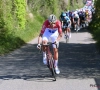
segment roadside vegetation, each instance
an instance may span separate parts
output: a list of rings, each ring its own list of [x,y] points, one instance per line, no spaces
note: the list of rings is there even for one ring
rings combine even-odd
[[[41,28],[42,22],[43,24],[44,19],[46,19],[49,14],[54,13],[58,18],[62,11],[71,10],[75,10],[77,8],[83,7],[83,0],[71,0],[67,0],[67,2],[65,2],[66,0],[34,0],[0,0],[0,55],[2,55],[10,52],[11,51],[15,50],[15,49],[20,47],[37,36]],[[74,3],[72,2],[74,1]]]
[[[96,43],[98,51],[100,52],[100,0],[96,0],[95,3],[96,12],[95,13],[93,17],[93,19],[89,26],[89,29],[93,36],[93,39],[96,40]]]

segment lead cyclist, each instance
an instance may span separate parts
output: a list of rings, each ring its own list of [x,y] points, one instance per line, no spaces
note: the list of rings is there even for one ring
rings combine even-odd
[[[48,40],[51,40],[53,44],[54,42],[57,44],[61,38],[62,37],[62,33],[61,22],[58,20],[57,19],[55,15],[53,14],[52,14],[47,18],[49,19],[45,20],[42,26],[42,28],[39,35],[38,39],[38,43],[37,47],[38,49],[41,45],[40,44],[42,40],[42,44],[46,44],[50,41]],[[54,43],[53,45],[54,59],[55,61],[54,65],[55,67],[55,71],[57,75],[58,73],[59,75],[60,71],[58,67],[58,49]],[[43,50],[43,62],[46,66],[47,65],[47,61],[46,58],[47,60],[46,54],[45,47]]]

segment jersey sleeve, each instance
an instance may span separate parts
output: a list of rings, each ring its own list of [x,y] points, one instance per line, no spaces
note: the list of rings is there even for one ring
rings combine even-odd
[[[47,21],[45,21],[42,26],[42,28],[40,32],[40,34],[43,34],[44,33],[47,26]]]
[[[61,22],[59,20],[58,23],[58,31],[60,35],[62,32]]]

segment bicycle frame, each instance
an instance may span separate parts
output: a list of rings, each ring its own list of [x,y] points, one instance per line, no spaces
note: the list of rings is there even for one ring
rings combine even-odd
[[[53,78],[54,76],[54,81],[56,81],[56,77],[55,73],[56,75],[54,67],[54,61],[52,53],[51,53],[49,44],[45,45],[41,45],[46,47],[46,51],[47,61],[47,66],[50,70],[52,74]],[[52,44],[54,44],[53,42]]]
[[[52,68],[52,63],[51,65],[49,60],[53,59],[53,56],[50,50],[50,49],[49,45],[46,45],[46,49],[47,61],[48,64],[50,69]],[[50,64],[50,65],[49,66],[49,64]]]

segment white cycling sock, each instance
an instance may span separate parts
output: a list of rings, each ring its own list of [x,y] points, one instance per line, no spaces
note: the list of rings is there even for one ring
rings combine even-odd
[[[56,68],[58,65],[58,60],[55,60],[55,64],[54,64]]]
[[[46,52],[43,52],[43,57],[46,57]]]
[[[71,39],[71,32],[69,32],[69,36]]]

